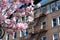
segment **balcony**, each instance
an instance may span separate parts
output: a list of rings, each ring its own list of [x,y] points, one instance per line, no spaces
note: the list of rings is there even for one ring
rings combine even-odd
[[[33,28],[29,30],[29,34],[34,36],[35,35],[41,33],[39,34],[46,33],[48,30],[45,28],[35,28],[37,29]]]

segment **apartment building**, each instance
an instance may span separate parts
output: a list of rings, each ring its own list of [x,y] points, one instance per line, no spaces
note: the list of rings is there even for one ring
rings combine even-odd
[[[13,34],[13,36],[7,33],[5,33],[5,35],[3,39],[0,40],[60,40],[60,0],[52,0],[54,1],[46,2],[46,4],[42,5],[42,7],[34,10],[35,14],[35,18],[34,22],[32,22],[29,26],[29,28],[25,31],[27,32],[22,32],[21,34],[21,30],[19,30]]]

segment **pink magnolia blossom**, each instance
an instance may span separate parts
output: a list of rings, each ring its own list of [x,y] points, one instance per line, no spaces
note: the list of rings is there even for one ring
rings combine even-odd
[[[8,3],[8,0],[3,0],[5,5],[6,4]]]
[[[14,31],[12,29],[8,29],[7,32],[8,33],[12,35],[13,35]]]
[[[20,0],[20,2],[25,3],[25,0]]]
[[[13,16],[16,17],[16,13],[13,13]]]
[[[32,1],[30,0],[14,0],[17,2],[14,2],[10,5],[8,2],[8,0],[2,0],[4,1],[0,3],[2,4],[0,6],[1,6],[0,9],[1,13],[0,11],[0,24],[4,25],[4,27],[8,28],[7,29],[7,32],[11,34],[15,33],[14,32],[14,30],[24,30],[28,28],[28,23],[21,21],[23,22],[16,22],[16,19],[21,17],[25,17],[26,19],[25,15],[26,17],[29,12],[30,14],[29,15],[34,15],[32,11],[32,7],[30,7],[30,6],[25,9],[26,8],[19,9],[18,5],[19,7],[19,1],[23,3],[22,4],[26,3],[30,3]],[[34,19],[34,17],[30,16],[28,16],[27,20],[30,22],[32,22]],[[13,15],[14,16],[10,19],[7,19],[7,17],[9,17],[12,13]],[[15,14],[14,11],[15,11],[17,10],[17,12]],[[18,20],[20,20],[19,18]],[[7,11],[7,9],[8,9],[8,10]],[[26,13],[27,13],[27,14],[26,15]],[[4,24],[2,24],[2,23],[3,23]]]
[[[5,22],[6,24],[10,24],[10,22],[11,24],[10,19],[6,19]]]
[[[9,12],[10,11],[6,12],[7,16],[10,16],[12,14]]]
[[[22,16],[25,16],[25,12],[22,12]]]
[[[22,23],[17,23],[17,25],[18,29],[23,30],[23,28],[24,24]]]
[[[29,16],[28,19],[29,22],[31,22],[35,19],[33,17]]]
[[[16,13],[17,18],[18,17],[22,17],[22,14],[20,13]]]
[[[27,29],[28,28],[28,24],[26,23],[24,23],[24,25],[23,29]]]
[[[25,3],[31,3],[31,0],[25,0]]]
[[[16,21],[16,17],[13,17],[12,19],[15,23]]]
[[[26,23],[17,23],[17,25],[20,30],[24,30],[24,29],[28,28],[28,24]]]

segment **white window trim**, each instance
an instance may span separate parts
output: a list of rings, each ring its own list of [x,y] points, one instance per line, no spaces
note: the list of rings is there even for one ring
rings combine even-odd
[[[54,37],[54,33],[53,36],[53,40],[56,39]],[[56,32],[55,34],[57,34]]]
[[[60,25],[59,21],[59,17],[60,17],[59,15],[57,19],[58,19],[58,25]]]
[[[53,40],[54,40],[54,34],[53,36]]]
[[[9,40],[7,39],[9,34],[7,32],[6,35],[6,40]]]
[[[14,31],[13,35],[13,39],[16,39],[14,37],[15,33]]]
[[[53,17],[52,20],[52,27],[54,27],[53,24]]]
[[[53,18],[52,21],[52,27],[54,27],[53,24]]]
[[[22,37],[22,33],[20,29],[20,37]]]

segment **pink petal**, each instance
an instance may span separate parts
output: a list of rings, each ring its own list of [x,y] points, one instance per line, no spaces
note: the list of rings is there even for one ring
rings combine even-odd
[[[10,22],[11,24],[10,19],[6,19],[5,22],[5,23],[10,24]]]

